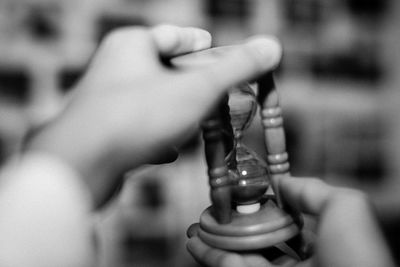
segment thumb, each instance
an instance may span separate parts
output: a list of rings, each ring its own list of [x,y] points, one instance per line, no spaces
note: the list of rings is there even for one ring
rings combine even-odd
[[[230,87],[244,82],[252,80],[264,73],[271,71],[276,68],[280,61],[282,56],[282,48],[279,42],[274,37],[254,37],[242,45],[230,46],[226,53],[218,53],[215,58],[217,59],[211,64],[206,64],[201,67],[196,68],[192,73],[193,77],[192,78],[196,81],[203,81],[198,84],[203,88],[207,88],[214,94],[217,92],[223,92]]]
[[[265,73],[273,70],[280,62],[282,55],[282,49],[280,44],[274,37],[257,37],[250,40],[244,44],[208,50],[201,52],[175,58],[171,63],[176,66],[185,71],[179,73],[179,84],[182,86],[176,86],[168,91],[169,95],[175,94],[179,96],[187,117],[191,119],[202,117],[217,102],[221,95],[233,86],[249,81],[253,80]]]

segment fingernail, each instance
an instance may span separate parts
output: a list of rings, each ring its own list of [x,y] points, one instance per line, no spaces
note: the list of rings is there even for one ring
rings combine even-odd
[[[278,40],[274,39],[275,38],[259,37],[255,37],[248,41],[247,45],[256,50],[260,57],[267,62],[269,66],[274,66],[278,65],[281,59],[282,55],[282,47]]]
[[[200,224],[197,223],[193,224],[187,229],[187,233],[186,233],[189,238],[193,237],[193,236],[197,235],[199,227],[199,225]]]
[[[186,233],[186,235],[189,239],[190,238],[194,236],[194,233],[188,230]]]
[[[195,42],[193,46],[193,49],[196,50],[204,49],[212,47],[211,46],[211,42],[212,38],[210,33],[204,30],[200,29],[195,29],[197,30],[193,31],[195,35]]]

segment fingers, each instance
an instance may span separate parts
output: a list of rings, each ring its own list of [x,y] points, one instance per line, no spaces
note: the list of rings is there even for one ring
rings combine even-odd
[[[219,92],[222,93],[232,86],[247,81],[252,80],[264,73],[273,70],[279,63],[282,56],[282,47],[276,39],[271,37],[256,37],[258,38],[253,38],[244,44],[231,47],[228,52],[221,54],[212,64],[208,64],[203,67],[199,67],[190,74],[194,85],[198,84],[198,87],[207,88],[214,95]]]
[[[130,77],[134,73],[139,71],[153,69],[159,67],[159,56],[157,52],[157,47],[149,30],[143,27],[123,27],[109,33],[102,42],[92,62],[92,68],[101,68],[95,73],[107,73],[106,76],[110,76],[113,71],[124,74],[129,72]]]
[[[279,64],[282,54],[282,50],[280,45],[274,38],[268,37],[259,37],[251,40],[244,44],[230,47],[227,52],[219,53],[215,56],[195,57],[186,56],[186,60],[180,60],[179,62],[174,59],[173,64],[178,63],[181,71],[174,73],[175,76],[169,84],[171,85],[168,91],[168,97],[180,101],[175,105],[186,112],[180,112],[179,121],[184,125],[188,125],[194,121],[198,121],[203,118],[213,107],[224,93],[235,85],[251,80],[265,72],[271,71]],[[198,64],[199,61],[205,63]],[[195,61],[193,64],[191,58]]]
[[[140,70],[147,70],[151,68],[155,68],[160,67],[159,56],[164,56],[169,57],[180,54],[199,50],[209,48],[211,44],[211,35],[206,31],[201,29],[189,27],[184,28],[170,25],[161,25],[151,29],[140,27],[123,27],[110,33],[101,44],[99,51],[101,55],[102,63],[106,58],[108,62],[113,62],[113,65],[117,64],[119,69],[130,69],[131,73]],[[104,64],[108,69],[110,64]]]
[[[333,196],[335,189],[334,187],[328,185],[320,180],[313,178],[301,178],[285,177],[274,182],[277,183],[276,187],[283,199],[285,201],[291,206],[296,208],[302,212],[313,215],[318,215],[321,213],[331,197]]]
[[[317,179],[284,177],[274,182],[284,200],[301,211],[307,213],[319,216],[318,237],[316,242],[317,262],[318,266],[340,265],[341,266],[392,266],[392,260],[369,206],[366,196],[360,191],[349,189],[330,186],[323,182]]]
[[[201,264],[205,266],[212,267],[244,267],[249,266],[245,262],[242,257],[237,254],[228,252],[210,247],[201,241],[199,237],[195,236],[190,239],[187,244],[187,249],[195,259],[197,261]]]
[[[366,196],[360,191],[344,188],[332,186],[329,185],[319,179],[315,178],[285,177],[279,179],[274,181],[276,187],[283,198],[289,205],[296,208],[300,211],[312,215],[320,215],[328,206],[339,205],[346,206],[346,204],[351,203],[368,202]]]
[[[211,35],[206,31],[198,28],[188,27],[181,27],[170,25],[159,25],[161,26],[154,27],[151,31],[154,41],[160,55],[169,57],[204,49],[211,47]]]

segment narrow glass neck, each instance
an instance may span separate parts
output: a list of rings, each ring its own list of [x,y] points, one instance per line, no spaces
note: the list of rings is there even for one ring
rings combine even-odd
[[[237,143],[235,144],[240,143],[241,140],[243,136],[243,131],[241,130],[235,130],[234,133],[235,143]]]

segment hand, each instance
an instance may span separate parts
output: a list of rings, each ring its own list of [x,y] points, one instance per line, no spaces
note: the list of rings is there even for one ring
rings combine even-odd
[[[196,226],[190,227],[188,233],[190,239],[186,247],[196,260],[205,266],[214,267],[221,267],[225,266],[236,267],[295,266],[333,266],[337,267],[344,266],[394,266],[393,261],[370,209],[366,196],[359,191],[334,187],[328,185],[317,179],[305,178],[288,178],[282,178],[274,182],[275,189],[279,192],[284,201],[301,212],[318,217],[318,233],[315,245],[315,255],[304,262],[300,262],[285,256],[273,262],[268,261],[259,254],[239,254],[209,247],[201,241],[197,235]]]
[[[211,39],[207,32],[194,28],[182,28],[171,26],[160,26],[151,29],[141,28],[125,28],[111,33],[100,46],[87,72],[73,94],[69,104],[61,115],[36,135],[30,142],[29,150],[44,151],[64,160],[81,173],[93,194],[96,206],[104,202],[113,191],[120,180],[114,178],[130,169],[155,160],[161,155],[169,154],[175,157],[172,148],[178,147],[198,128],[198,122],[202,119],[228,88],[235,84],[251,79],[273,68],[279,63],[281,55],[281,46],[273,39],[265,37],[256,38],[234,49],[211,65],[182,70],[167,68],[159,58],[166,58],[210,47]]]

